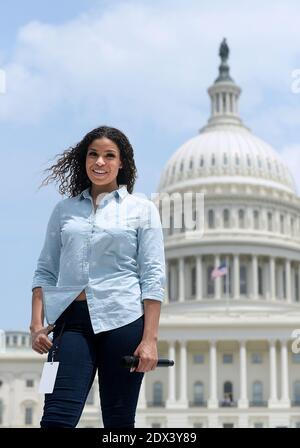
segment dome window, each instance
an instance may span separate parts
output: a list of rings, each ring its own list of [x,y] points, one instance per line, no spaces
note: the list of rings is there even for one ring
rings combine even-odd
[[[192,169],[193,167],[193,159],[190,160],[189,168]]]
[[[211,229],[213,229],[215,226],[214,214],[214,210],[209,210],[208,213],[208,227]]]
[[[272,231],[273,229],[273,217],[272,212],[268,212],[268,231]]]
[[[262,165],[260,157],[257,157],[258,165],[259,168],[262,168]]]
[[[223,212],[223,222],[224,228],[229,228],[230,224],[230,216],[229,209],[224,209]]]
[[[215,164],[215,156],[213,153],[212,156],[211,163],[213,167]]]
[[[183,172],[184,164],[182,160],[180,167],[180,171]]]
[[[219,102],[219,94],[216,94],[216,112],[218,113],[220,111]]]
[[[259,212],[256,210],[255,209],[253,213],[254,225],[254,229],[259,229]]]
[[[243,209],[240,209],[238,213],[239,222],[239,226],[240,228],[244,228],[245,226],[245,214]]]
[[[224,165],[227,165],[228,163],[228,158],[226,153],[224,153],[223,156],[223,161]]]
[[[200,163],[200,167],[203,167],[204,163],[203,155],[202,157],[201,155]]]
[[[223,91],[222,95],[223,107],[223,113],[226,113],[226,95]]]
[[[235,154],[235,161],[236,165],[239,165],[240,164],[240,160],[238,154]]]
[[[280,233],[284,234],[282,233],[284,233],[284,215],[281,214],[280,217]]]
[[[247,154],[247,163],[250,168],[251,165],[251,160],[249,154]]]
[[[174,176],[175,172],[175,169],[176,167],[174,163],[173,167],[173,171],[172,173]]]
[[[292,218],[291,216],[290,221],[291,234],[293,237],[294,233],[295,227],[294,223],[295,225],[295,220],[293,216]]]

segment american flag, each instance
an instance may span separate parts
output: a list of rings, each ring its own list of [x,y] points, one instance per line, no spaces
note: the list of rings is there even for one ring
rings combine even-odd
[[[217,267],[212,270],[211,274],[211,278],[214,279],[218,277],[221,277],[227,274],[227,267],[225,262],[224,262],[220,264],[221,265]]]

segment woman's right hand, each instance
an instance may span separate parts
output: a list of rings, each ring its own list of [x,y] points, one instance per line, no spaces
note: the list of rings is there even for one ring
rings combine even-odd
[[[52,331],[52,327],[50,326],[46,326],[48,327],[41,327],[40,329],[32,331],[31,334],[32,345],[32,349],[40,354],[48,353],[48,352],[51,348],[53,344],[52,343],[48,337],[48,334]]]

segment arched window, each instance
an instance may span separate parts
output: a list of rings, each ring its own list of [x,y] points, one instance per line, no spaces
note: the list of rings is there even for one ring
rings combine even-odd
[[[263,386],[261,381],[255,381],[252,385],[252,400],[254,404],[257,404],[262,402],[263,400]]]
[[[204,401],[204,390],[203,383],[199,381],[198,381],[194,383],[194,391],[193,389],[194,403],[197,404],[202,404]]]
[[[273,217],[272,212],[268,212],[268,231],[272,231],[273,229]]]
[[[193,167],[193,159],[190,160],[189,169],[191,170]]]
[[[290,219],[290,223],[291,235],[294,236],[295,230],[295,221],[294,217],[291,217]]]
[[[208,213],[208,226],[210,229],[215,228],[215,227],[214,210],[209,210]]]
[[[253,213],[254,229],[259,229],[259,214],[258,210],[254,210]]]
[[[281,214],[280,217],[280,231],[283,235],[284,231],[284,215]]]
[[[223,156],[223,161],[224,165],[227,165],[228,163],[228,158],[226,153],[224,153]]]
[[[183,172],[184,164],[183,160],[180,165],[180,171]]]
[[[222,93],[223,107],[223,112],[226,112],[226,95],[223,91]]]
[[[220,111],[219,102],[219,94],[216,94],[216,112],[218,113]]]
[[[230,226],[230,216],[229,209],[224,209],[223,212],[223,224],[224,228],[229,228]]]
[[[260,168],[262,167],[262,163],[260,157],[257,157],[258,165],[259,169]]]
[[[236,165],[239,165],[240,163],[240,159],[238,155],[239,154],[235,154],[235,161]]]
[[[155,381],[153,385],[153,401],[154,405],[161,405],[163,401],[163,389],[162,382],[160,381]]]
[[[212,166],[216,165],[215,164],[215,156],[216,155],[212,154],[211,163]]]
[[[203,156],[201,156],[200,161],[200,167],[203,167],[204,165],[204,160]]]
[[[28,405],[25,408],[25,425],[32,425],[33,423],[33,407]]]
[[[240,228],[244,228],[245,226],[245,213],[243,209],[241,209],[238,211],[239,227]]]

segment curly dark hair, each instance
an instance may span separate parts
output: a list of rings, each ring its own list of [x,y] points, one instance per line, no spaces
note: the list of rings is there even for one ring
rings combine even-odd
[[[119,130],[115,128],[103,125],[88,132],[80,142],[64,151],[63,154],[56,154],[60,156],[57,163],[43,171],[50,171],[52,172],[42,183],[39,188],[44,185],[48,185],[49,182],[55,180],[60,183],[59,188],[59,193],[63,195],[68,193],[69,197],[74,197],[90,186],[91,182],[86,172],[85,164],[88,147],[95,139],[105,137],[111,140],[116,144],[120,151],[120,157],[122,164],[116,180],[118,185],[126,185],[127,191],[131,194],[137,177],[137,172],[134,158],[133,149],[127,137]]]

